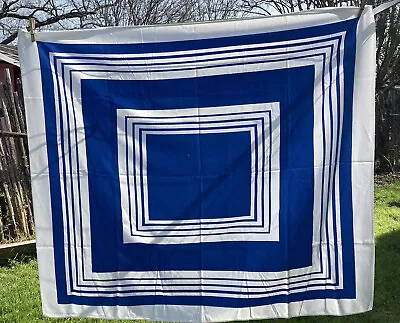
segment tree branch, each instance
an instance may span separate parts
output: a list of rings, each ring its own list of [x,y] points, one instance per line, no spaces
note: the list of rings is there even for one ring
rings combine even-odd
[[[15,40],[17,38],[18,34],[18,32],[16,31],[14,32],[9,36],[5,39],[1,41],[1,44],[8,44]]]

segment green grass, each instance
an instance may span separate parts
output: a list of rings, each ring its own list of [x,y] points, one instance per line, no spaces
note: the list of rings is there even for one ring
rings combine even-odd
[[[305,322],[309,323],[326,322],[347,322],[351,323],[362,322],[400,322],[400,180],[393,183],[381,185],[376,188],[375,195],[375,229],[376,251],[376,270],[374,307],[372,311],[362,314],[344,317],[305,317],[288,320],[292,322]],[[105,320],[85,319],[55,319],[43,318],[41,311],[40,295],[36,260],[32,259],[26,261],[12,262],[6,266],[0,267],[0,323],[6,323],[27,322],[31,323],[40,322],[70,322],[74,323],[83,322],[91,323],[98,322],[110,322]],[[271,320],[267,322],[281,322],[281,320]]]

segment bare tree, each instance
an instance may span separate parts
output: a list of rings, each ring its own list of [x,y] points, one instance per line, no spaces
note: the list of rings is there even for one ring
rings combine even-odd
[[[98,10],[103,8],[105,4],[97,3],[96,1],[56,0],[2,0],[2,5],[0,8],[0,27],[3,38],[1,42],[3,44],[11,43],[17,36],[18,29],[27,26],[29,18],[35,18],[37,28],[75,28],[79,27],[79,21],[83,18],[95,14]]]
[[[232,0],[3,0],[0,9],[0,28],[2,35],[1,43],[6,44],[11,43],[17,36],[17,30],[27,26],[29,18],[35,18],[37,29],[63,29],[86,28],[109,26],[148,25],[153,24],[176,23],[190,21],[225,19],[235,17],[240,13],[240,1]]]
[[[400,85],[400,7],[394,7],[389,10],[385,11],[378,15],[376,20],[377,34],[377,95],[378,97],[393,89],[396,85]]]
[[[400,161],[400,142],[393,142],[393,138],[400,138],[398,133],[400,130],[400,110],[397,105],[398,112],[394,112],[396,100],[400,101],[400,92],[394,91],[395,87],[400,85],[400,8],[398,6],[383,12],[376,17],[377,39],[377,66],[376,89],[376,158],[378,171],[393,171],[396,166],[399,167]],[[397,116],[397,122],[393,119]]]
[[[205,0],[201,1],[195,1],[194,8],[196,8],[195,15],[192,20],[199,21],[207,21],[220,20],[232,18],[244,15],[243,14],[242,9],[242,5],[240,1],[232,0]]]
[[[243,0],[243,10],[249,13],[255,13],[261,15],[284,14],[300,11],[313,9],[317,8],[334,7],[360,6],[363,0]]]
[[[98,10],[94,14],[85,16],[80,19],[80,28],[89,28],[103,26],[117,26],[140,25],[158,24],[187,21],[193,8],[187,4],[189,1],[176,0],[178,1],[170,0],[92,0],[91,2],[102,8]]]
[[[235,17],[240,13],[240,1],[230,0],[91,0],[103,8],[99,10],[93,15],[88,15],[81,18],[81,28],[104,26],[152,25],[156,24],[185,22],[190,21],[197,21],[225,19]]]

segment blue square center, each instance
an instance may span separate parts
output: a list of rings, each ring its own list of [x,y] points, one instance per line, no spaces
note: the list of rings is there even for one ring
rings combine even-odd
[[[146,134],[147,168],[149,215],[149,220],[182,220],[227,218],[250,215],[251,197],[251,136],[249,130],[219,133],[217,129],[214,133],[192,133],[172,134],[165,133],[153,134]]]

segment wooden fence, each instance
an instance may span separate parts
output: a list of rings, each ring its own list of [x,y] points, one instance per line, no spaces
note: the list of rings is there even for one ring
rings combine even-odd
[[[0,84],[0,241],[8,241],[23,240],[31,238],[34,234],[34,223],[32,207],[31,187],[25,115],[24,105],[21,82],[17,82],[17,88],[13,89],[10,72],[8,69],[5,69],[5,84]]]

